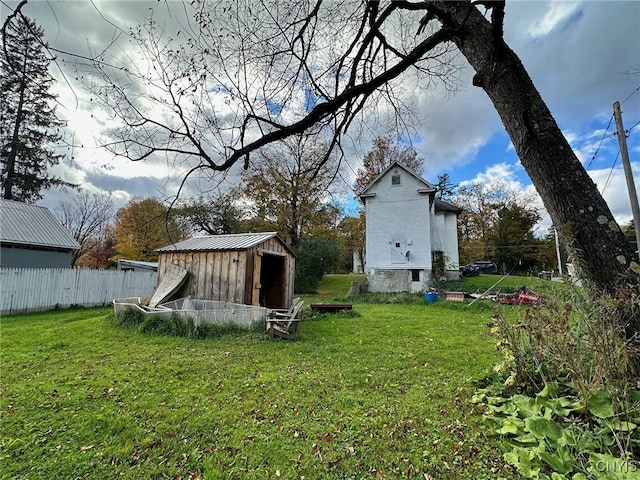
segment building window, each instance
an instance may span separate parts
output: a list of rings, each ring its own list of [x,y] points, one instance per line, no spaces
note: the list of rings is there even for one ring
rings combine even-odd
[[[392,180],[391,184],[394,185],[400,185],[401,183],[401,176],[398,174],[393,174],[391,178]]]
[[[420,280],[420,270],[416,269],[412,269],[411,272],[411,281],[414,282],[419,282]]]

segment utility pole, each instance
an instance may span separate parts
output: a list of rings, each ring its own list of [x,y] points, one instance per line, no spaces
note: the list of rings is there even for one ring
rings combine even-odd
[[[626,134],[623,125],[620,104],[617,100],[613,105],[615,122],[616,126],[622,161],[624,169],[630,200],[634,224],[636,240],[636,255],[640,256],[640,208],[639,204],[629,158],[626,140]]]
[[[556,251],[558,266],[559,276],[563,275],[561,256],[559,245],[558,233],[556,228],[555,225],[553,226],[555,238]]]

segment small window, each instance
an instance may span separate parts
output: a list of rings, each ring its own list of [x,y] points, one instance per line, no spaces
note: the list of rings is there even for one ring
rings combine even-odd
[[[400,248],[401,244],[398,242],[396,242],[395,245],[396,248]]]
[[[393,174],[392,177],[392,185],[400,185],[401,183],[401,176],[398,174]]]
[[[420,280],[420,270],[416,269],[412,269],[411,272],[411,281],[414,282],[419,282]]]

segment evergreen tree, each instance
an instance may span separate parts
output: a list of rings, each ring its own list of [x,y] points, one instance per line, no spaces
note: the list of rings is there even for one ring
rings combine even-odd
[[[441,200],[445,201],[450,202],[454,201],[456,196],[456,190],[458,185],[453,183],[450,178],[448,173],[441,174],[443,175],[438,175],[438,179],[436,197]]]
[[[0,152],[1,166],[0,179],[3,198],[32,203],[42,198],[41,191],[53,187],[76,187],[48,173],[48,168],[57,165],[64,156],[53,149],[62,139],[61,130],[66,124],[56,117],[54,103],[56,96],[48,92],[54,80],[47,70],[52,59],[47,56],[43,29],[19,12],[5,23],[2,32],[2,49],[0,53],[0,94],[2,99],[0,114]]]

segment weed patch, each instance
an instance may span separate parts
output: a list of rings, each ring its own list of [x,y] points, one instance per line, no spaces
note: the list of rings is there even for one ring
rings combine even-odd
[[[640,469],[640,395],[635,367],[638,356],[635,338],[628,339],[625,330],[630,310],[609,298],[595,298],[578,289],[568,288],[547,296],[542,304],[526,309],[523,316],[511,321],[502,315],[494,316],[494,329],[503,338],[498,345],[505,355],[505,361],[495,367],[496,374],[477,393],[474,400],[486,404],[488,416],[496,426],[495,432],[504,439],[505,459],[527,478],[584,480],[588,478],[611,479],[638,478]]]

